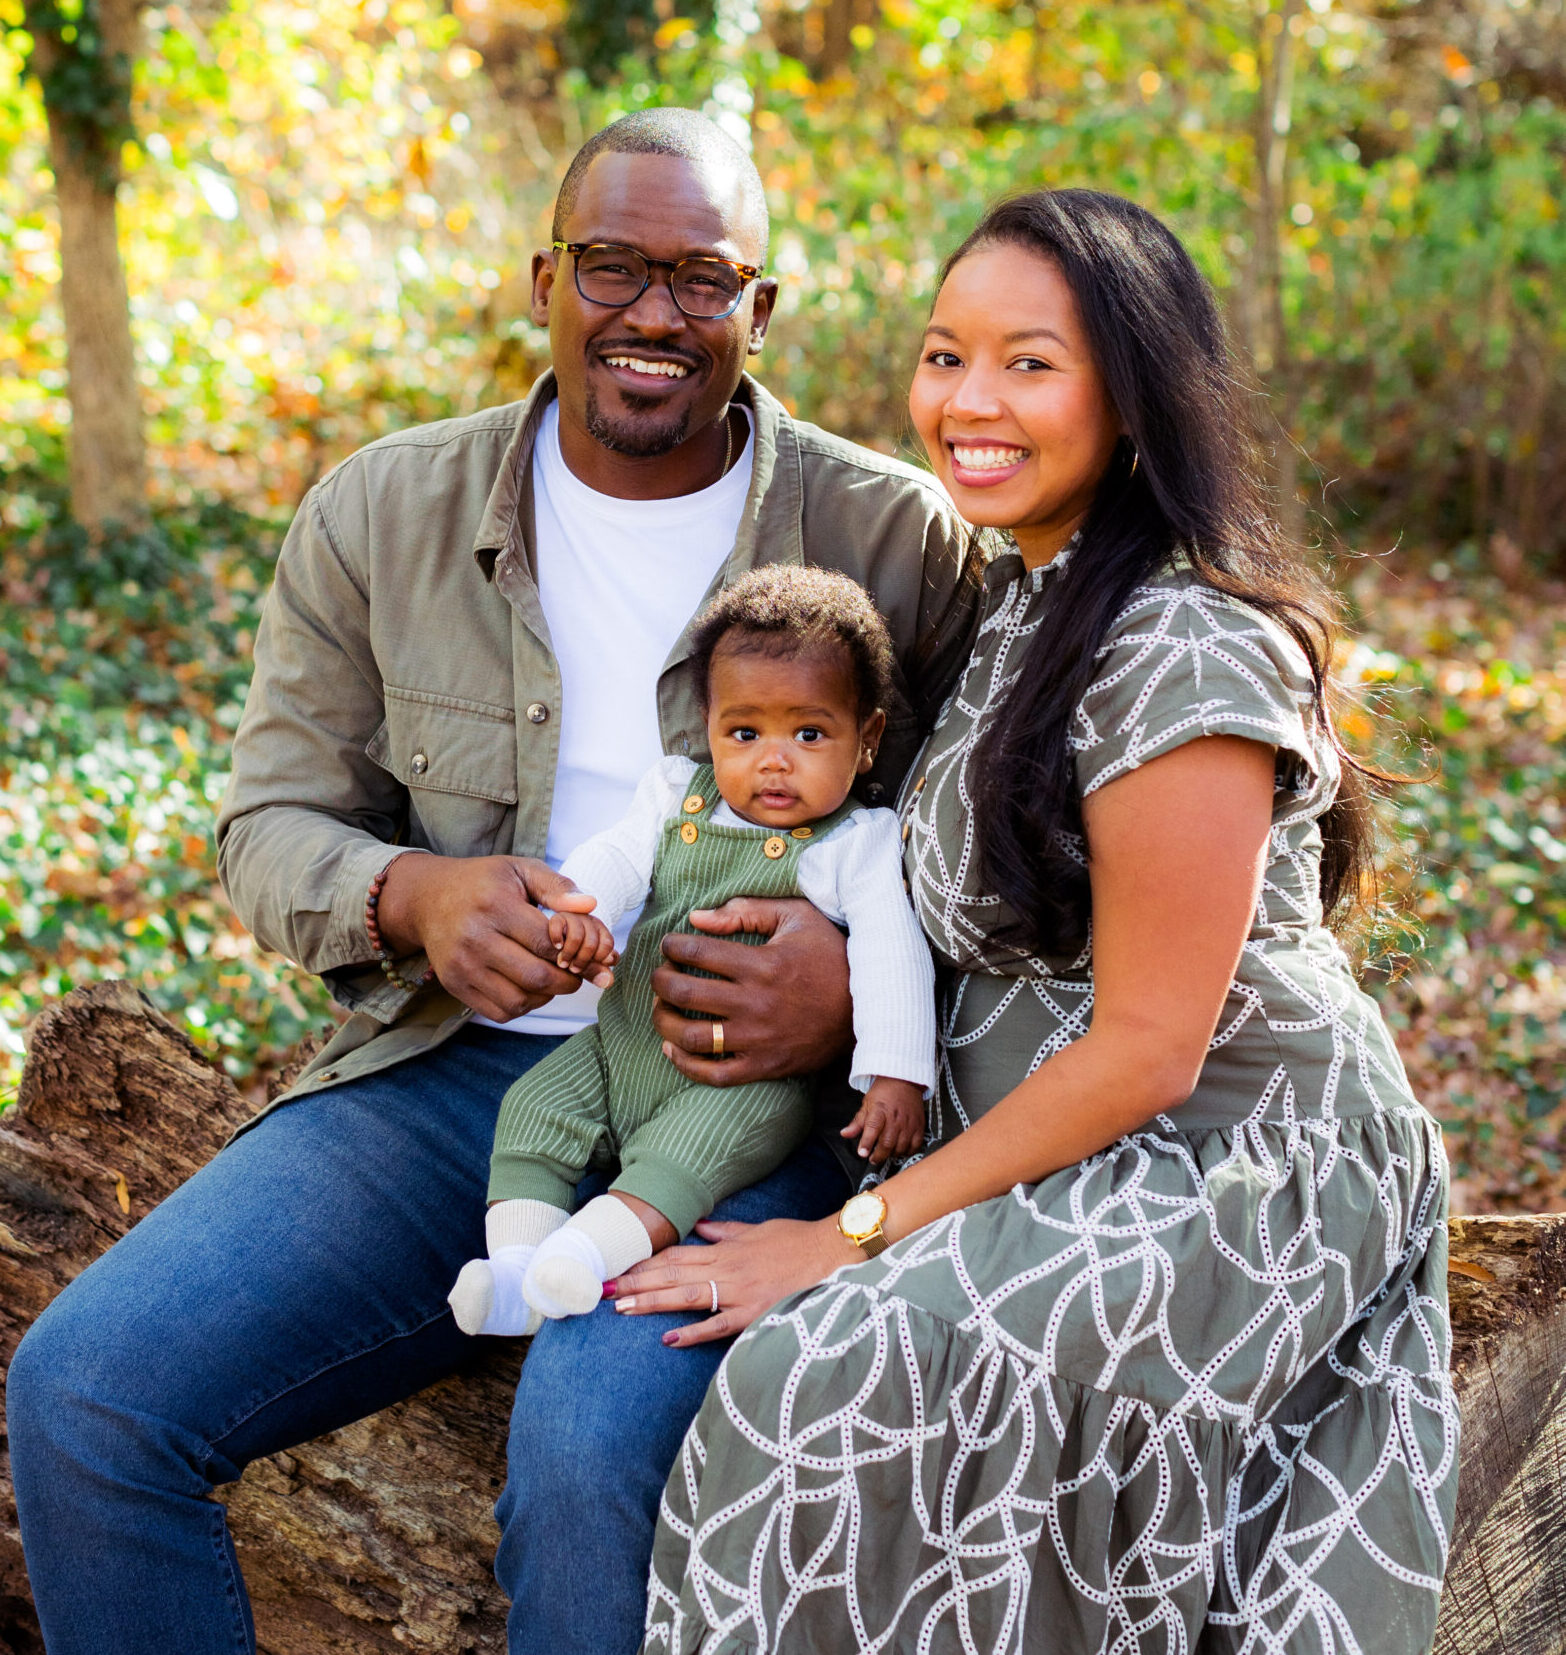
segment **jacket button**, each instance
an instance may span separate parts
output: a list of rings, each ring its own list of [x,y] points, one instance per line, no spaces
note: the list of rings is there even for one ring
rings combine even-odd
[[[526,707],[526,717],[532,723],[537,725],[546,722],[549,717],[549,709],[545,703],[535,701]]]
[[[885,796],[886,790],[883,784],[876,782],[868,784],[865,790],[867,801],[873,805],[879,805]]]
[[[422,775],[427,771],[429,762],[426,753],[421,750],[415,753],[411,760],[411,770],[414,775]]]

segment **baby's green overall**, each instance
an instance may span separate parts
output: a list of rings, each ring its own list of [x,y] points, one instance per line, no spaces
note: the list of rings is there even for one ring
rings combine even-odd
[[[618,1159],[621,1169],[610,1188],[647,1201],[685,1236],[722,1198],[768,1174],[807,1137],[812,1120],[811,1087],[805,1079],[756,1082],[721,1089],[690,1082],[666,1058],[652,1020],[651,972],[662,962],[661,939],[670,932],[690,932],[689,911],[714,908],[734,897],[786,898],[798,896],[797,863],[804,849],[858,807],[852,801],[805,831],[714,824],[711,817],[720,800],[711,766],[700,766],[692,778],[683,811],[663,825],[648,900],[599,1006],[598,1024],[583,1029],[516,1081],[505,1095],[497,1124],[488,1199],[528,1198],[570,1209],[576,1184],[590,1163]],[[746,932],[741,940],[758,943],[766,939]]]

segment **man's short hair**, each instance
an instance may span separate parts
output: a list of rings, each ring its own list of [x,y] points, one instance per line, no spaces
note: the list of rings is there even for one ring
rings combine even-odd
[[[696,111],[675,107],[645,109],[623,117],[596,133],[574,156],[559,189],[554,210],[551,239],[562,241],[588,168],[597,156],[604,153],[668,155],[697,164],[732,170],[744,193],[744,227],[754,227],[759,234],[758,262],[765,257],[769,234],[768,212],[762,180],[749,153],[718,125]]]

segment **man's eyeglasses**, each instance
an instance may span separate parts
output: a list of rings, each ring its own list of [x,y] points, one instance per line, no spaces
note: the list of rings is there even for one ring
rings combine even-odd
[[[554,241],[551,248],[573,256],[576,289],[586,301],[605,306],[624,307],[634,303],[649,286],[653,267],[668,269],[671,295],[681,312],[695,319],[721,319],[732,314],[740,302],[746,284],[760,274],[760,268],[710,256],[692,256],[676,262],[650,259],[633,248],[612,244],[589,244]]]

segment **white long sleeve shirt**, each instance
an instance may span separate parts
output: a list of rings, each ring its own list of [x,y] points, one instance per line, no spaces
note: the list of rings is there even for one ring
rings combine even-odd
[[[935,1077],[934,973],[930,952],[903,885],[900,831],[893,811],[867,808],[856,811],[801,852],[797,864],[800,893],[837,924],[846,926],[855,1041],[850,1084],[864,1092],[877,1076],[910,1081],[930,1093]],[[689,757],[666,756],[644,773],[625,817],[579,845],[562,863],[560,872],[598,900],[594,915],[610,926],[646,902],[663,825],[679,813],[697,766]],[[721,825],[754,828],[723,802],[712,813]]]

